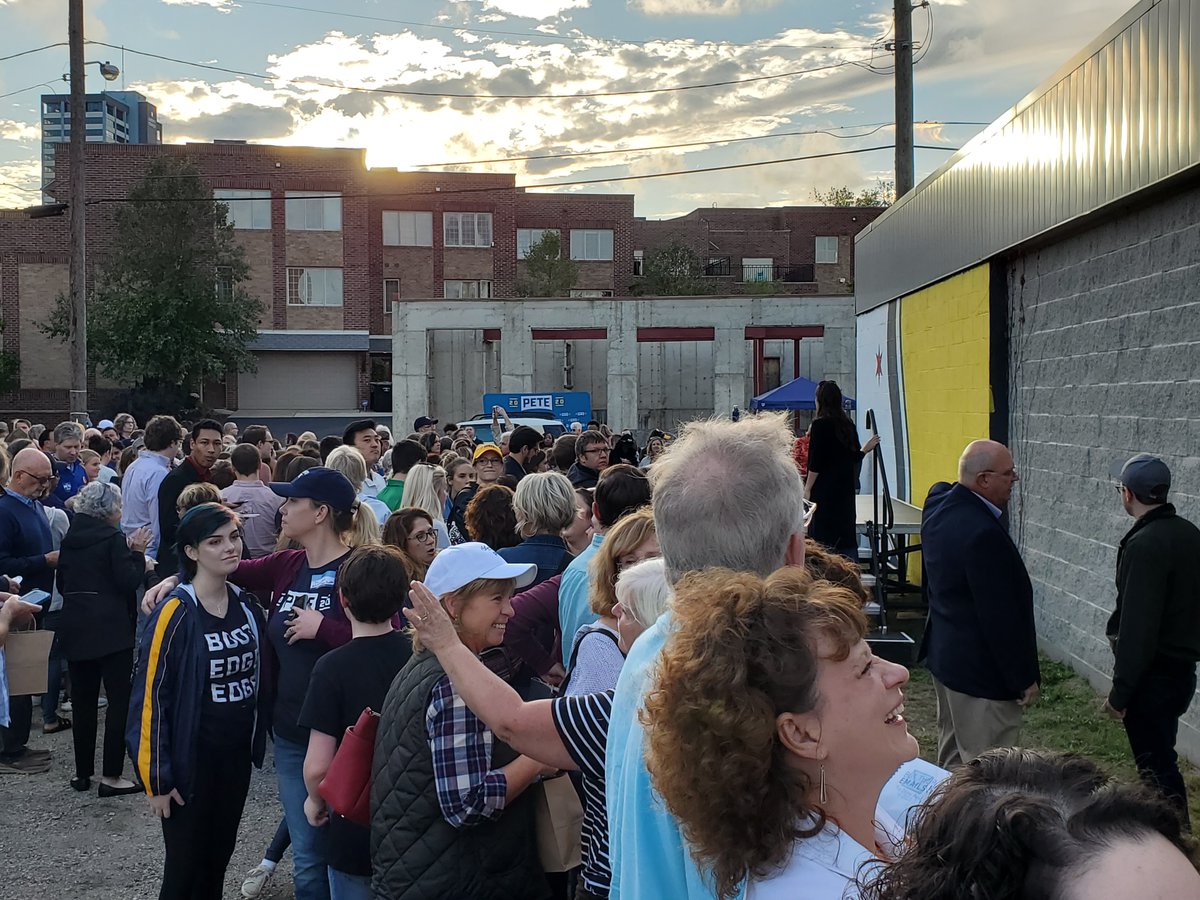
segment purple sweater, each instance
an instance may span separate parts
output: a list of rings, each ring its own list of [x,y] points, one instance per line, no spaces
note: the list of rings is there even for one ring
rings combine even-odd
[[[503,645],[506,650],[527,665],[539,676],[544,676],[554,665],[562,663],[560,646],[558,600],[561,575],[557,575],[512,598],[514,613],[507,624]]]

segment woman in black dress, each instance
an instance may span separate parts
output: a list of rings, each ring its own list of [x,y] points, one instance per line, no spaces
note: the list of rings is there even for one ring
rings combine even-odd
[[[857,556],[856,514],[855,507],[856,482],[862,457],[879,445],[879,436],[874,436],[864,445],[860,446],[856,427],[844,409],[842,392],[834,381],[821,381],[816,392],[816,416],[809,430],[810,441],[807,477],[805,483],[805,496],[817,505],[806,534],[834,551],[854,560]]]

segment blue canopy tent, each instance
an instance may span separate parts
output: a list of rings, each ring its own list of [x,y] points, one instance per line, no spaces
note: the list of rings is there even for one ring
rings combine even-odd
[[[790,382],[752,399],[751,410],[816,410],[815,396],[818,384],[804,377],[800,377]],[[847,410],[856,408],[852,398],[843,397]]]

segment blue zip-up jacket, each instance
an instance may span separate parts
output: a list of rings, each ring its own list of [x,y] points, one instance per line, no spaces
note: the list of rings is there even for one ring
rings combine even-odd
[[[147,624],[139,649],[126,733],[126,746],[148,795],[163,796],[177,789],[186,802],[190,800],[199,738],[200,715],[207,682],[206,667],[207,653],[198,623],[198,603],[193,586],[187,582],[177,587],[157,609]],[[249,594],[243,594],[239,588],[229,584],[230,602],[240,602],[255,634],[259,655],[255,678],[257,702],[252,743],[252,762],[261,769],[270,717],[270,698],[265,688],[272,681],[264,672],[265,621],[262,612]]]

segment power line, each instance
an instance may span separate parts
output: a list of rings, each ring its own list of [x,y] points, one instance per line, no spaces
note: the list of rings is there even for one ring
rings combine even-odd
[[[803,137],[812,134],[824,134],[844,140],[868,137],[890,126],[893,122],[865,122],[859,125],[843,125],[806,131],[789,131],[736,138],[712,138],[672,144],[660,144],[613,150],[579,150],[557,154],[543,154],[532,156],[499,156],[490,160],[465,160],[417,163],[407,170],[444,168],[450,166],[481,166],[486,163],[521,162],[536,160],[565,160],[585,156],[604,156],[616,154],[635,154],[657,150],[670,150],[718,144],[735,144],[772,138]],[[991,122],[951,121],[934,121],[926,120],[913,123],[919,125],[953,126],[957,125],[984,126]],[[306,169],[287,169],[287,176],[327,174],[326,170]],[[222,178],[256,177],[265,174],[256,169],[256,172],[221,172]],[[169,174],[145,175],[146,179],[192,178],[192,175]],[[838,134],[834,132],[845,128],[871,128],[861,134]],[[922,149],[955,151],[959,149],[952,146],[930,145]]]
[[[422,91],[356,86],[318,79],[297,80],[191,61],[96,41],[87,43],[121,50],[140,56],[175,63],[191,67],[292,85],[328,87],[344,91],[391,95],[459,99],[494,100],[580,99],[674,93],[702,89],[741,85],[812,74],[858,64],[850,60],[770,75],[753,76],[748,78],[662,88],[635,89],[620,91],[603,91],[568,94],[483,94]]]
[[[561,153],[433,163],[413,164],[413,169],[438,168],[459,165],[475,165],[527,161],[535,161],[645,152],[701,146],[750,142],[777,138],[823,134],[839,139],[854,139],[870,136],[894,123],[886,122],[839,126],[823,129],[784,132],[731,138],[711,138],[707,140],[626,148],[567,152]],[[989,122],[948,121],[942,122],[925,121],[914,124],[924,125],[951,126],[959,125],[984,126]],[[835,132],[853,128],[870,128],[871,130],[856,134],[840,134]]]
[[[703,41],[683,39],[651,39],[647,40],[618,37],[603,37],[579,34],[575,35],[530,31],[526,32],[421,22],[346,12],[264,0],[238,0],[238,6],[255,6],[289,10],[349,19],[473,34],[509,36],[577,42],[596,41],[640,45],[662,44],[695,47],[715,46],[765,50],[770,49],[788,49],[797,50],[818,49],[841,50],[870,48],[828,44],[799,45],[785,44],[764,45],[717,41]]]
[[[0,95],[0,99],[2,99],[29,91],[39,87],[50,87],[53,91],[54,87],[50,82],[39,82],[28,87],[8,92]]]
[[[441,196],[582,186],[647,180],[659,178],[738,170],[835,157],[855,155],[894,149],[894,145],[885,145],[784,158],[671,171],[566,181],[465,188],[456,188],[431,191],[377,192],[352,194],[340,193],[306,193],[306,199],[370,199],[407,198],[415,196]],[[214,201],[213,196],[185,198],[134,198],[126,197],[98,198],[87,201],[88,205],[119,203],[161,203]],[[935,150],[954,152],[957,148],[934,145],[916,145],[916,149]]]
[[[53,48],[67,46],[67,42],[58,42],[0,57],[0,62],[2,62],[14,59]]]

